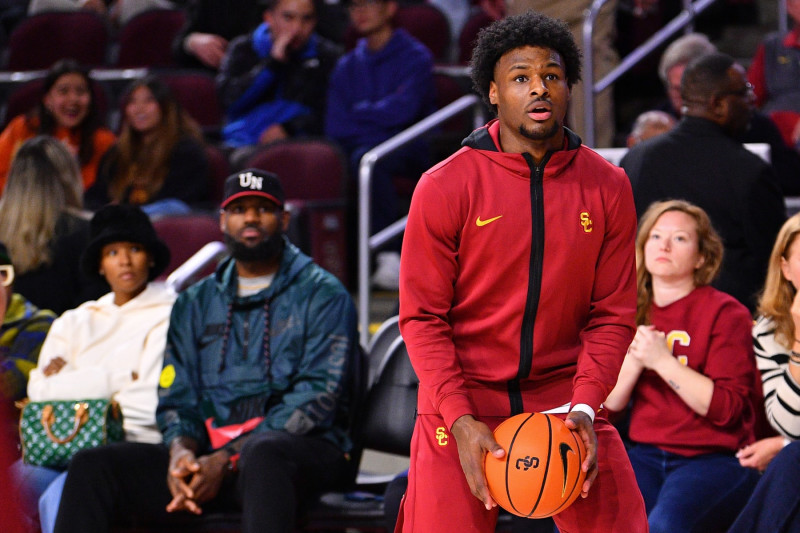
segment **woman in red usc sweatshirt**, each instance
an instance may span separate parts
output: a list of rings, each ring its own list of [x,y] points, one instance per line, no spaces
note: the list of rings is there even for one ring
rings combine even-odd
[[[732,297],[709,286],[722,263],[723,245],[704,210],[680,199],[653,203],[642,217],[636,242],[638,298],[637,307],[637,332],[625,358],[617,384],[604,404],[609,410],[620,411],[630,404],[630,438],[634,445],[628,452],[647,509],[650,532],[725,531],[748,499],[759,477],[755,471],[740,466],[734,452],[755,440],[755,423],[760,403],[761,389],[750,336],[752,320],[747,309]]]

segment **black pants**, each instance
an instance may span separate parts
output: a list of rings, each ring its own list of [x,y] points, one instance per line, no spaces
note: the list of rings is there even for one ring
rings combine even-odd
[[[226,479],[217,498],[201,505],[205,513],[223,511],[242,510],[242,533],[259,532],[291,533],[294,529],[298,509],[304,498],[314,493],[339,487],[346,468],[344,453],[327,441],[275,431],[253,435],[242,449],[238,473]],[[75,455],[70,464],[55,527],[55,533],[106,532],[114,523],[137,524],[180,522],[193,519],[188,513],[167,513],[165,507],[172,498],[166,483],[169,453],[165,446],[139,443],[122,442],[85,451]]]

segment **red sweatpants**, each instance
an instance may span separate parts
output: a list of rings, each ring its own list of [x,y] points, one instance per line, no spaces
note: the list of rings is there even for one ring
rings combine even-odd
[[[480,500],[472,495],[460,465],[456,443],[439,415],[418,415],[411,445],[411,460],[407,492],[402,501],[395,533],[440,533],[449,531],[487,533],[495,532],[498,510],[487,511]],[[615,428],[606,419],[596,418],[594,428],[598,441],[598,475],[591,487],[588,498],[579,498],[567,509],[553,517],[561,533],[595,532],[600,533],[647,533],[648,527],[645,506],[623,444]],[[483,418],[492,430],[501,422],[503,418]]]

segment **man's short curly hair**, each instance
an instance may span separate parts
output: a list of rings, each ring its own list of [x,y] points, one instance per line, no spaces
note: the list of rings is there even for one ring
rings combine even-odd
[[[516,48],[527,46],[549,48],[558,52],[564,62],[568,86],[570,87],[581,79],[581,53],[577,46],[567,25],[562,21],[529,10],[527,13],[498,20],[480,31],[477,38],[470,64],[473,87],[481,96],[486,104],[496,111],[496,107],[489,100],[489,86],[494,77],[494,69],[496,64],[505,53]]]

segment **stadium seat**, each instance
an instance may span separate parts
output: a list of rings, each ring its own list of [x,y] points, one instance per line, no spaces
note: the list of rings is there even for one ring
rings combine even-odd
[[[206,244],[213,241],[222,241],[223,237],[217,217],[207,214],[192,214],[186,215],[168,216],[154,220],[153,225],[157,234],[167,245],[171,253],[170,263],[165,270],[157,279],[163,281],[179,266],[185,262],[196,252]],[[214,268],[210,268],[196,276],[198,278],[211,273]]]
[[[205,149],[208,158],[210,175],[209,176],[210,181],[209,192],[211,206],[212,210],[218,208],[222,201],[223,197],[224,182],[231,173],[230,164],[224,152],[219,148],[211,144],[206,144]]]
[[[118,38],[118,56],[115,65],[120,68],[149,67],[149,68],[170,67],[175,65],[172,53],[172,42],[184,24],[186,19],[185,11],[178,9],[153,9],[138,14],[124,25],[120,30]]]
[[[458,39],[458,63],[465,64],[469,63],[478,33],[483,28],[489,25],[494,19],[484,11],[480,10],[469,18],[462,29]]]
[[[88,67],[96,67],[105,65],[109,38],[109,32],[104,19],[97,14],[87,11],[72,11],[68,12],[48,12],[31,15],[18,24],[9,37],[5,70],[17,71],[47,69],[59,59],[71,58]]]
[[[286,193],[287,203],[292,211],[292,221],[289,231],[290,239],[321,266],[338,277],[343,283],[347,284],[346,199],[347,175],[345,159],[338,147],[324,139],[291,139],[264,146],[248,159],[246,166],[274,172],[279,176]]]
[[[218,138],[222,123],[223,114],[218,97],[215,83],[214,76],[204,71],[188,70],[164,70],[157,73],[170,88],[177,100],[183,107],[200,125],[205,135],[211,139]]]

